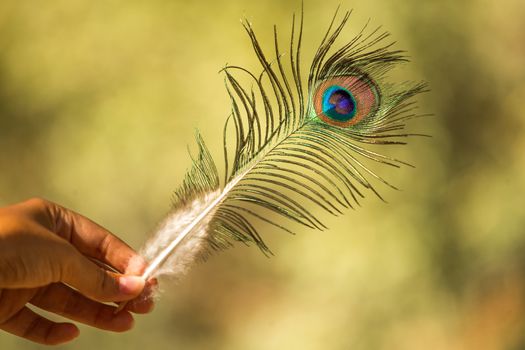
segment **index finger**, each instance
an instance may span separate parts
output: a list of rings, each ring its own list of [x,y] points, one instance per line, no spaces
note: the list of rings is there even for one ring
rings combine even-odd
[[[51,230],[63,238],[67,240],[83,254],[101,261],[114,268],[121,273],[125,272],[132,259],[135,272],[141,272],[145,267],[145,262],[130,246],[101,226],[87,218],[77,213],[52,202],[44,201],[47,212],[51,220]]]

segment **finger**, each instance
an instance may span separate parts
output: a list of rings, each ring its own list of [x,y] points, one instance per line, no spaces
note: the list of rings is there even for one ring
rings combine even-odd
[[[99,225],[79,214],[51,202],[47,202],[48,211],[54,227],[50,227],[51,230],[70,242],[82,253],[110,265],[119,271],[124,272],[129,263],[132,258],[141,259],[134,250],[121,240]]]
[[[71,248],[69,253],[68,264],[62,264],[62,275],[60,281],[65,283],[76,289],[82,294],[94,300],[103,302],[112,301],[114,302],[119,301],[130,300],[138,296],[144,288],[145,282],[143,278],[137,276],[123,275],[111,272],[101,268],[73,248]]]
[[[147,281],[143,291],[142,291],[138,297],[129,301],[125,301],[117,304],[117,308],[114,309],[114,314],[118,313],[123,310],[126,310],[135,313],[145,314],[151,312],[154,307],[154,299],[153,299],[157,284],[157,279],[152,279]],[[94,259],[90,259],[100,267],[107,270],[111,270],[111,267]],[[133,275],[141,275],[141,272],[134,273],[129,271],[129,267],[126,273]]]
[[[158,284],[157,279],[151,279],[147,281],[144,289],[138,297],[130,301],[124,305],[119,305],[119,309],[130,311],[136,313],[144,314],[152,311],[154,307],[154,302],[153,297]],[[135,275],[140,275],[145,271],[146,265],[143,259],[139,259],[135,258],[130,261],[130,263],[126,269],[126,274]]]
[[[16,314],[20,309],[24,307],[28,300],[32,298],[36,294],[37,290],[33,288],[22,288],[20,289],[0,289],[0,324],[1,324],[8,320]]]
[[[136,298],[130,301],[126,305],[123,309],[135,313],[143,314],[148,313],[152,311],[154,307],[154,295],[156,291],[157,287],[157,279],[152,279],[147,282],[145,287],[141,294]]]
[[[17,336],[22,337],[35,342],[46,345],[55,345],[71,341],[79,335],[79,331],[77,327],[70,323],[59,323],[53,322],[43,317],[26,307],[23,307],[19,312],[14,315],[8,320],[0,325],[0,329]]]
[[[132,315],[128,312],[122,312],[115,315],[114,313],[115,307],[108,305],[96,302],[85,297],[76,291],[63,284],[56,283],[41,289],[37,295],[30,300],[31,304],[45,310],[85,324],[91,326],[105,330],[121,332],[131,329],[134,323]]]
[[[154,302],[152,299],[146,298],[142,298],[134,300],[133,300],[126,304],[123,310],[138,314],[145,314],[149,313],[153,310],[154,306]],[[120,312],[116,314],[120,314]]]

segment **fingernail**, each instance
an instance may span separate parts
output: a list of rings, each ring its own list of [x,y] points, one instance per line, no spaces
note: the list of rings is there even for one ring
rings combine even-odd
[[[119,278],[119,289],[121,293],[126,294],[138,294],[144,288],[145,282],[143,278],[138,276],[124,276]]]

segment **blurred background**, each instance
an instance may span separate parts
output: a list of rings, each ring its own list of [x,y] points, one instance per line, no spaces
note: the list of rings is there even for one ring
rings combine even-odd
[[[431,139],[413,138],[410,145],[390,152],[416,165],[416,169],[382,169],[382,174],[403,191],[380,188],[388,205],[369,195],[361,208],[339,218],[323,217],[331,229],[322,233],[303,230],[295,237],[277,231],[263,232],[276,256],[268,260],[254,247],[237,246],[196,267],[181,283],[166,282],[154,313],[138,318],[134,330],[124,334],[112,334],[81,326],[81,336],[63,349],[268,349],[525,349],[525,116],[522,109],[525,90],[525,3],[521,0],[489,0],[305,1],[304,57],[306,62],[321,39],[337,5],[356,10],[339,43],[347,41],[370,19],[373,27],[383,25],[413,61],[395,74],[401,79],[428,80],[432,91],[419,97],[421,111],[435,116],[413,122],[410,129],[433,135]],[[216,156],[220,157],[221,128],[230,110],[220,70],[226,63],[255,67],[255,58],[238,19],[245,16],[252,21],[264,47],[271,48],[273,23],[287,34],[293,12],[300,11],[301,1],[134,1],[49,0],[43,3],[2,0],[0,4],[0,206],[39,196],[61,203],[99,222],[138,249],[168,209],[172,191],[179,185],[190,162],[186,146],[194,146],[194,129],[199,128]],[[37,345],[0,332],[0,349],[40,349]]]

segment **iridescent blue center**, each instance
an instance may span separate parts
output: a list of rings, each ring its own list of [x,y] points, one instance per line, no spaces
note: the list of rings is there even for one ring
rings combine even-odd
[[[334,85],[326,89],[323,95],[322,106],[323,113],[332,119],[338,121],[345,122],[353,118],[356,113],[356,101],[353,95],[346,89],[338,85]]]

